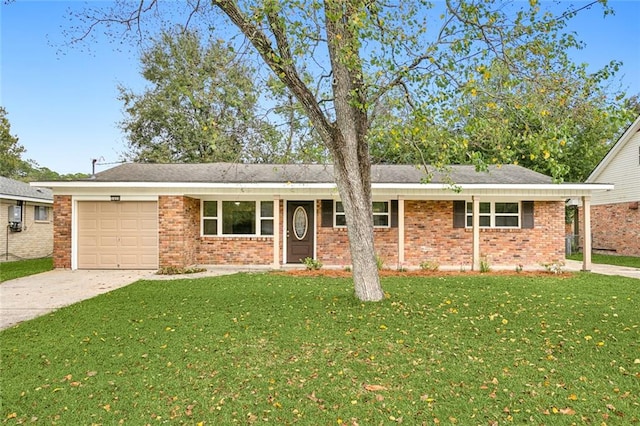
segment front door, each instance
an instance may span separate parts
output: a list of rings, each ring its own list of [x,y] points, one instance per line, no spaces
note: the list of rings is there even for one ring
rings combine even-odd
[[[287,206],[287,263],[302,263],[305,258],[313,258],[314,240],[314,201],[288,201]]]

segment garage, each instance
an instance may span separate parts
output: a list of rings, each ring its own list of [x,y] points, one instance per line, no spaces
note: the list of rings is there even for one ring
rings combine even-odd
[[[81,201],[78,205],[77,219],[78,223],[78,269],[158,269],[158,223],[157,202],[135,202],[131,201],[121,202],[109,202]]]

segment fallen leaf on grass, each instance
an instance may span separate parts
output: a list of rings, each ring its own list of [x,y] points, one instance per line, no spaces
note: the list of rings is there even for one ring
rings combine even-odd
[[[370,391],[380,391],[387,390],[386,386],[370,384],[365,384],[364,387],[365,390]]]
[[[574,415],[576,414],[575,410],[572,409],[568,407],[567,408],[559,409],[559,413],[565,415]]]

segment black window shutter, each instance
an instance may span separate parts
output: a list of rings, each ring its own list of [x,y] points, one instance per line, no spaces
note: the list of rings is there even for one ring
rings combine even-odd
[[[321,227],[333,227],[333,200],[321,200]]]
[[[466,224],[466,202],[463,200],[454,200],[453,203],[453,228],[465,228]]]
[[[522,221],[521,228],[526,229],[530,229],[534,228],[534,201],[522,201],[522,212],[521,219]]]
[[[390,205],[390,225],[393,229],[394,228],[398,227],[398,200],[391,200]]]

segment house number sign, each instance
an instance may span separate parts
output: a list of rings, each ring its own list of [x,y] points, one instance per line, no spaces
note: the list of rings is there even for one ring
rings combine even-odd
[[[295,210],[293,216],[293,229],[295,237],[299,240],[301,240],[305,238],[308,228],[308,217],[306,211],[303,206],[298,206]]]

